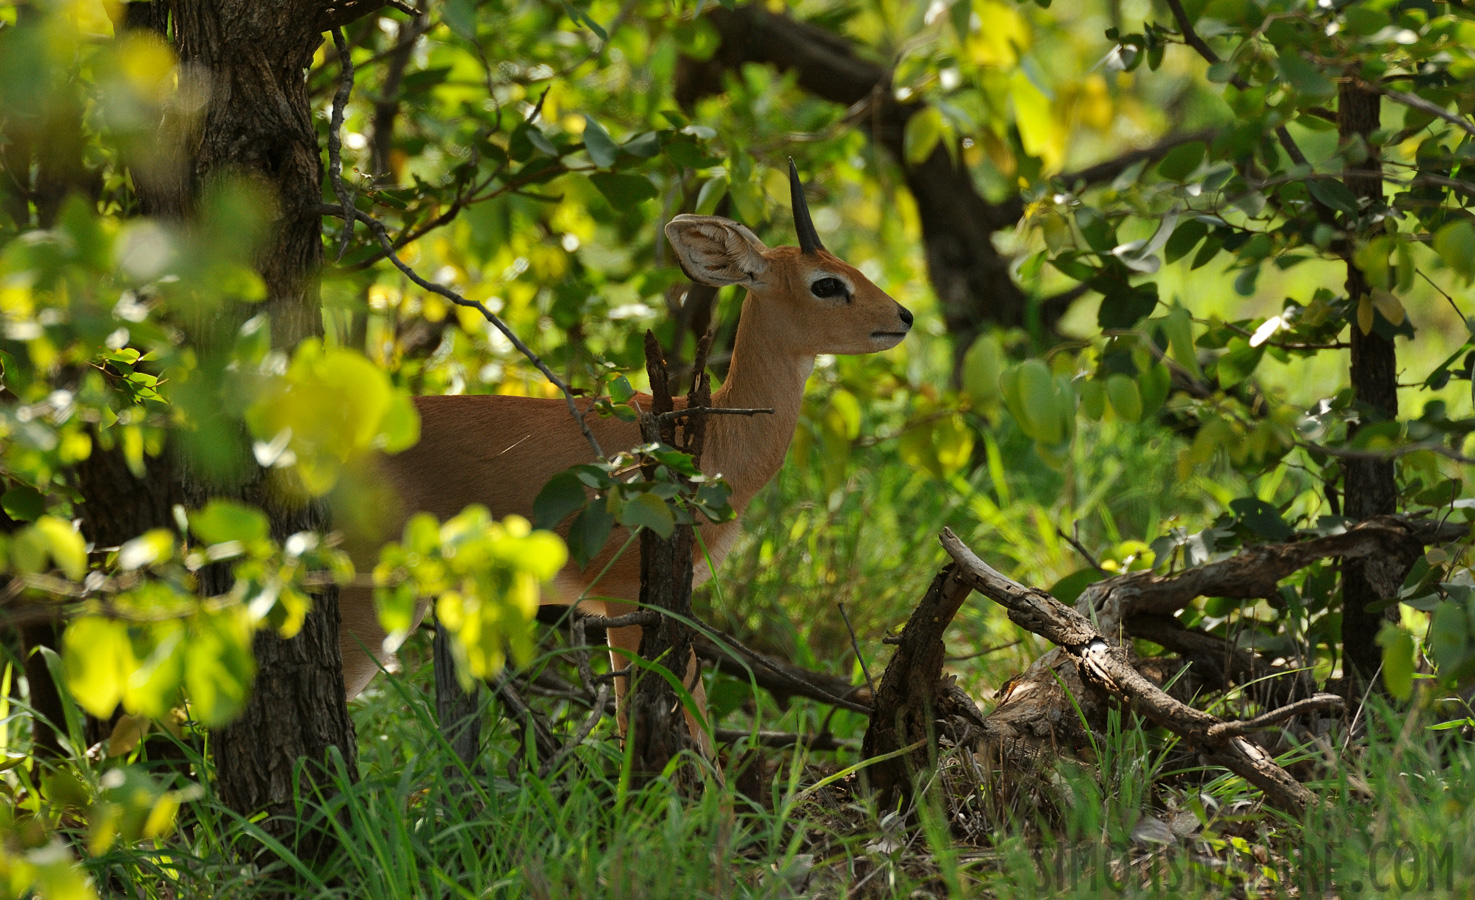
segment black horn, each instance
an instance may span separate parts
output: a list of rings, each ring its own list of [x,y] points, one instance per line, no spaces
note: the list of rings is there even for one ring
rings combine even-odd
[[[791,187],[791,201],[795,226],[800,247],[803,253],[811,254],[824,248],[812,221],[805,197],[801,181],[794,160],[790,157],[789,164]]]

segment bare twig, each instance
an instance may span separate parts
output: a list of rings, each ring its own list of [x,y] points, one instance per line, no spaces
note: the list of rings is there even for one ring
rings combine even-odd
[[[382,222],[365,212],[353,209],[353,217],[369,226],[376,236],[388,259],[411,281],[421,288],[441,296],[459,306],[475,309],[490,323],[553,384],[562,392],[570,412],[596,456],[602,458],[604,453],[585,420],[585,410],[581,410],[576,403],[572,389],[548,367],[540,357],[524,343],[508,325],[481,302],[469,300],[457,292],[426,280],[400,258],[391,245],[387,228]],[[340,208],[328,205],[318,205],[312,209],[319,214],[339,216],[346,212]]]
[[[743,741],[761,746],[779,749],[798,746],[809,750],[820,751],[856,750],[860,747],[856,741],[837,738],[828,733],[823,733],[810,735],[801,733],[760,730],[755,732],[739,729],[722,728],[716,730],[716,738],[719,742],[732,743]]]
[[[1211,738],[1219,739],[1239,736],[1272,727],[1292,718],[1314,710],[1326,709],[1340,711],[1345,709],[1345,701],[1343,697],[1333,694],[1321,693],[1286,705],[1248,720],[1224,722],[1211,727],[1208,732]]]
[[[333,28],[332,36],[342,71],[339,86],[335,95],[331,114],[328,138],[329,170],[330,179],[343,210],[344,225],[336,260],[341,260],[348,247],[353,228],[354,197],[343,182],[341,171],[341,133],[347,103],[350,97],[354,76],[351,50],[348,46],[341,28]]]
[[[849,710],[869,715],[872,707],[856,699],[857,693],[864,692],[868,701],[875,695],[868,688],[852,686],[834,677],[808,671],[792,664],[774,660],[746,646],[731,636],[707,629],[712,638],[701,636],[695,644],[698,656],[717,665],[720,670],[740,678],[752,677],[759,686],[771,691],[807,697]]]
[[[852,646],[862,670],[867,686],[874,697],[875,694],[875,685],[858,643],[858,639],[843,602],[839,602],[837,606],[851,638]]]
[[[639,610],[616,617],[608,617],[588,615],[577,616],[584,624],[606,629],[635,626],[646,627],[658,625],[661,620],[660,612],[653,610]]]
[[[601,719],[605,715],[611,691],[609,683],[603,683],[598,686],[588,713],[578,729],[540,770],[540,777],[545,778],[557,769],[564,759],[586,740]]]
[[[1217,596],[1238,599],[1262,599],[1276,596],[1280,580],[1320,559],[1335,557],[1360,558],[1417,552],[1425,544],[1442,542],[1468,532],[1463,526],[1416,522],[1392,516],[1371,519],[1354,525],[1344,532],[1291,542],[1250,546],[1233,557],[1192,568],[1174,575],[1159,575],[1149,571],[1131,572],[1091,585],[1081,597],[1094,610],[1113,609],[1112,617],[1118,621],[1132,615],[1173,614],[1200,596]]]
[[[662,423],[674,421],[689,417],[704,415],[730,415],[751,416],[774,413],[774,408],[734,408],[701,407],[679,409],[655,415],[656,420]]]
[[[1470,135],[1475,137],[1475,124],[1463,117],[1449,112],[1441,106],[1416,95],[1389,89],[1357,79],[1358,87],[1364,90],[1381,94],[1394,102],[1429,114],[1456,126]]]
[[[1435,442],[1421,442],[1383,449],[1369,449],[1337,448],[1306,441],[1297,441],[1297,445],[1305,449],[1341,459],[1364,459],[1385,460],[1398,458],[1419,452],[1430,452],[1463,464],[1475,464],[1475,458],[1466,456],[1443,444]]]
[[[1068,543],[1092,568],[1101,573],[1106,574],[1108,570],[1102,567],[1097,559],[1079,540],[1075,535],[1065,533],[1062,528],[1057,527],[1057,535]]]

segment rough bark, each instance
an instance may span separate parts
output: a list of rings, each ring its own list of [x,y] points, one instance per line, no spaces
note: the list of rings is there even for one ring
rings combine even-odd
[[[1386,615],[1367,608],[1395,593],[1412,561],[1348,559],[1342,567],[1343,603],[1342,637],[1345,672],[1354,691],[1356,681],[1372,679],[1382,660],[1376,639]],[[1349,438],[1364,425],[1397,417],[1396,355],[1393,340],[1370,330],[1365,334],[1355,320],[1350,330],[1351,380],[1361,420],[1349,429]],[[1357,458],[1344,460],[1345,515],[1356,520],[1395,513],[1398,496],[1393,459]],[[1346,80],[1340,87],[1338,121],[1342,141],[1365,140],[1379,125],[1379,95],[1360,88]],[[1348,167],[1345,184],[1360,199],[1377,202],[1382,198],[1381,164],[1373,147],[1365,161]],[[1353,307],[1370,294],[1370,285],[1348,255],[1346,288]]]
[[[139,190],[153,214],[187,216],[205,190],[226,178],[242,179],[257,189],[274,213],[256,267],[265,284],[274,346],[286,349],[321,330],[316,277],[322,260],[319,216],[313,210],[320,198],[321,163],[304,74],[321,39],[323,22],[348,13],[288,0],[171,0],[170,9],[175,50],[185,71],[208,80],[210,102],[175,171],[156,172]],[[336,590],[319,594],[301,632],[290,641],[265,630],[254,641],[259,674],[243,717],[217,734],[213,742],[220,793],[224,802],[243,814],[269,813],[263,827],[276,836],[288,835],[295,798],[306,793],[296,777],[297,760],[306,759],[309,774],[335,752],[350,777],[356,777],[356,747],[345,704],[339,652]],[[325,508],[291,501],[246,459],[238,477],[225,482],[179,456],[178,486],[188,506],[219,496],[237,497],[261,507],[269,517],[278,540],[300,530],[325,530]],[[193,341],[206,355],[224,347],[248,311],[228,302],[225,308],[188,324]],[[208,595],[229,589],[229,571],[213,567],[202,574],[201,591]],[[202,427],[229,428],[244,454],[244,436],[232,425],[206,422]]]
[[[1297,816],[1319,800],[1243,734],[1259,724],[1224,722],[1174,699],[1132,667],[1129,651],[1109,641],[1089,619],[1040,590],[1027,588],[1001,575],[979,559],[949,531],[944,530],[943,543],[957,565],[961,581],[1008,608],[1011,621],[1047,639],[1072,658],[1084,683],[1094,691],[1131,704],[1134,711],[1188,740],[1212,764],[1221,765],[1260,788],[1270,803]],[[1328,696],[1308,708],[1327,708],[1341,699]]]
[[[104,448],[95,441],[93,452],[76,468],[77,485],[83,501],[79,508],[81,533],[94,548],[117,547],[153,528],[174,529],[172,508],[184,499],[166,461],[147,459],[143,477],[136,477],[128,467],[119,448]],[[90,715],[86,717],[85,741],[90,746],[107,738],[120,711],[107,721],[99,721]]]
[[[435,693],[437,716],[441,732],[459,759],[469,767],[475,760],[479,750],[481,733],[480,704],[481,686],[474,682],[470,692],[464,690],[456,676],[455,663],[450,644],[451,637],[442,624],[437,623],[435,628],[433,669],[435,678]]]
[[[877,688],[872,714],[862,744],[862,755],[866,760],[890,755],[865,770],[871,786],[881,793],[881,805],[887,808],[910,795],[913,775],[929,766],[938,730],[940,706],[948,684],[942,680],[942,667],[945,657],[944,633],[971,590],[958,576],[955,566],[947,566],[936,577],[900,635],[895,652]]]
[[[683,620],[691,619],[692,564],[695,534],[691,525],[677,525],[669,537],[663,538],[647,527],[640,534],[641,607],[675,614],[661,616],[658,625],[643,627],[640,658],[661,664],[680,678],[701,677],[693,651],[693,634]],[[665,679],[646,673],[631,686],[628,735],[636,780],[657,778],[680,752],[694,746],[677,692]],[[655,335],[648,330],[645,343],[653,409],[642,416],[642,435],[646,441],[659,441],[683,449],[699,460],[705,425],[705,416],[690,416],[684,419],[685,445],[677,445],[677,422],[658,418],[674,409],[665,362]],[[688,408],[711,405],[709,382],[704,372],[706,354],[704,345],[698,349],[696,364],[697,380],[689,399]],[[699,786],[697,774],[689,765],[677,768],[678,783],[689,792]],[[646,466],[646,478],[654,477],[654,466]]]

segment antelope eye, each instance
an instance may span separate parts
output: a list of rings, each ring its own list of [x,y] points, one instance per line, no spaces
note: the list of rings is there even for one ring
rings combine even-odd
[[[827,277],[815,281],[811,286],[811,291],[816,297],[825,298],[830,298],[844,295],[847,291],[845,284],[837,278]]]

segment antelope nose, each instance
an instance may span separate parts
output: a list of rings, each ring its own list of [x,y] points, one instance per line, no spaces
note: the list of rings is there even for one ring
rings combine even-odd
[[[909,328],[913,323],[913,314],[907,309],[898,305],[899,313],[901,319]]]

